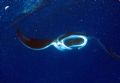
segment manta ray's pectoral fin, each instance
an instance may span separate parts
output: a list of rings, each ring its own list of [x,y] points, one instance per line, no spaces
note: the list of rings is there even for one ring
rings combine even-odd
[[[37,50],[43,49],[49,47],[50,45],[53,41],[54,40],[49,39],[45,39],[41,40],[27,37],[21,33],[19,29],[16,29],[16,33],[17,37],[26,47]]]
[[[120,55],[116,54],[111,48],[108,48],[108,51],[110,55],[111,55],[113,59],[120,60]]]

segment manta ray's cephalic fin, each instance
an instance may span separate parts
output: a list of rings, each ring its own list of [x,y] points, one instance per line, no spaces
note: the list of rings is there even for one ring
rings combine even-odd
[[[54,41],[50,39],[39,39],[31,38],[27,37],[23,34],[21,32],[17,27],[16,29],[16,34],[18,39],[26,46],[32,49],[37,49],[35,50],[39,49],[37,50],[42,49],[43,49],[49,46],[50,46],[50,44]]]

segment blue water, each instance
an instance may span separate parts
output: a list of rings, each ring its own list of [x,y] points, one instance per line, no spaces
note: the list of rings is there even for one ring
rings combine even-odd
[[[119,45],[120,39],[120,2],[116,0],[41,0],[44,1],[42,4],[40,0],[35,1],[29,0],[24,4],[24,0],[1,0],[0,3],[0,60],[0,83],[120,83],[120,61],[114,59],[105,52],[104,50],[96,41],[92,40],[88,41],[88,44],[83,48],[79,50],[64,51],[62,52],[56,49],[52,46],[44,50],[39,51],[35,51],[27,48],[19,42],[20,41],[16,38],[16,34],[14,28],[10,25],[15,21],[19,25],[22,32],[28,36],[36,38],[50,38],[54,39],[58,37],[58,36],[67,32],[80,32],[84,33],[90,37],[93,36],[99,39],[107,48],[111,48],[118,54],[120,54],[120,43]],[[23,12],[26,8],[30,12]],[[6,6],[9,6],[9,8],[5,9]],[[24,5],[27,3],[32,5]]]

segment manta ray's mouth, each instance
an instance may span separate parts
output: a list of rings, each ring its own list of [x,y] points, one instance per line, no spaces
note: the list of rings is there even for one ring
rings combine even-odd
[[[65,40],[64,43],[66,46],[70,46],[82,44],[84,41],[82,38],[70,38],[72,39]]]
[[[87,43],[87,37],[82,35],[77,35],[74,34],[67,36],[61,39],[61,36],[60,38],[56,38],[58,39],[54,42],[53,43],[54,46],[59,50],[72,50],[74,48],[79,48],[77,49],[84,47]]]

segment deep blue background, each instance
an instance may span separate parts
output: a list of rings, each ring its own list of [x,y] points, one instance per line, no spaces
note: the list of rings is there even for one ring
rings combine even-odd
[[[43,6],[36,11],[29,15],[21,19],[21,18],[17,17],[22,15],[22,12],[26,6],[22,0],[0,0],[0,6],[1,10],[0,11],[0,83],[120,83],[120,61],[115,60],[105,52],[102,48],[96,41],[92,40],[88,41],[88,44],[84,48],[80,50],[76,50],[66,51],[62,52],[57,50],[53,47],[40,51],[31,50],[22,45],[18,40],[16,36],[14,28],[10,26],[13,22],[15,18],[20,27],[23,33],[31,37],[38,38],[52,38],[54,39],[60,35],[69,32],[83,32],[90,36],[93,36],[101,40],[106,47],[111,48],[119,54],[120,54],[120,3],[116,0],[55,0],[48,0],[47,5]],[[6,10],[3,8],[8,5],[11,6]],[[30,0],[25,0],[29,3]],[[31,7],[27,7],[33,9]]]

